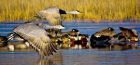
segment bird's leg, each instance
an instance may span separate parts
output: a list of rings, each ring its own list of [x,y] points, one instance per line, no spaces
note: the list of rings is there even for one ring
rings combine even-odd
[[[44,58],[43,52],[42,54],[41,50],[38,49],[38,53],[41,60],[42,59]]]

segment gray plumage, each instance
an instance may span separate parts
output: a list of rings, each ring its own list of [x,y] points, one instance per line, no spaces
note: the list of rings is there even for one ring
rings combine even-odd
[[[47,35],[50,33],[46,32],[45,28],[46,29],[60,29],[65,28],[62,25],[61,14],[80,14],[78,13],[80,12],[76,11],[67,12],[61,9],[54,7],[53,8],[49,8],[42,10],[37,13],[37,17],[41,18],[39,19],[44,19],[48,21],[48,24],[44,24],[38,21],[39,22],[28,23],[22,24],[24,25],[17,26],[15,29],[14,27],[14,31],[13,29],[14,33],[18,34],[20,38],[21,37],[22,38],[28,42],[29,42],[30,45],[38,51],[41,56],[47,56],[53,54],[53,52],[56,52],[57,46],[53,43],[51,41],[50,37]]]
[[[47,9],[39,11],[37,15],[42,19],[46,19],[48,21],[49,25],[61,25],[62,21],[61,23],[61,18],[59,13],[59,9],[57,8],[47,8]]]
[[[53,52],[56,52],[56,48],[57,49],[55,45],[56,44],[51,43],[50,39],[47,34],[48,34],[44,29],[40,27],[33,23],[27,23],[22,25],[21,25],[17,27],[13,30],[15,33],[19,35],[23,38],[28,41],[31,46],[36,50],[38,51],[41,56],[47,56],[53,54]]]
[[[52,26],[57,26],[55,27],[53,28],[57,28],[58,27],[60,30],[62,28],[63,29],[61,17],[61,14],[80,14],[80,12],[78,11],[70,11],[68,12],[64,10],[60,9],[56,7],[52,7],[45,9],[38,12],[37,15],[38,18],[47,20],[49,25]],[[45,25],[42,26],[45,27]],[[48,26],[47,24],[46,26]],[[62,26],[59,26],[60,25]]]

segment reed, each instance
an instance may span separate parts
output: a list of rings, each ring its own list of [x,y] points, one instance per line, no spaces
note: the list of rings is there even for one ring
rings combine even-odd
[[[84,13],[77,15],[78,20],[79,19],[83,19],[96,20],[117,20],[134,19],[139,19],[140,17],[140,0],[1,0],[0,5],[0,21],[10,21],[25,20],[23,21],[31,20],[38,11],[48,7],[55,6],[56,6],[63,9],[70,11],[71,10],[78,10]],[[63,15],[63,18],[65,18],[65,20],[72,20],[74,18],[73,15]]]

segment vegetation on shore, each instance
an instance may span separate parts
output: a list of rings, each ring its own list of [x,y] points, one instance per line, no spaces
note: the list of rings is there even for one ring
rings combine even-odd
[[[85,19],[98,21],[103,20],[118,20],[135,19],[140,19],[140,0],[1,0],[0,5],[0,21],[7,21],[24,20],[30,20],[34,18],[35,14],[39,11],[48,7],[55,6],[56,6],[63,9],[70,11],[71,10],[78,10],[84,13],[75,16],[79,19]],[[75,17],[72,15],[65,15],[61,16],[66,19],[64,20],[71,20]]]

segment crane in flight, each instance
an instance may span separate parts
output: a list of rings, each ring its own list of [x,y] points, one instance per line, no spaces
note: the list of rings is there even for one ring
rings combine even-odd
[[[57,47],[55,44],[56,43],[51,42],[51,40],[49,36],[48,35],[49,33],[45,30],[48,29],[52,29],[50,28],[55,29],[55,28],[58,29],[63,29],[64,27],[62,25],[61,16],[59,15],[64,14],[81,14],[77,11],[73,11],[67,12],[61,9],[54,7],[52,8],[48,8],[44,10],[42,10],[37,13],[38,14],[38,18],[39,17],[42,19],[44,19],[48,21],[48,24],[38,23],[36,23],[32,22],[23,24],[18,26],[13,29],[13,34],[16,34],[21,38],[27,41],[28,43],[29,41],[29,45],[33,47],[36,51],[37,50],[40,56],[47,56],[52,55],[55,51],[56,53]],[[10,37],[9,37],[10,39],[7,40],[13,39]],[[13,35],[12,37],[14,37]]]

